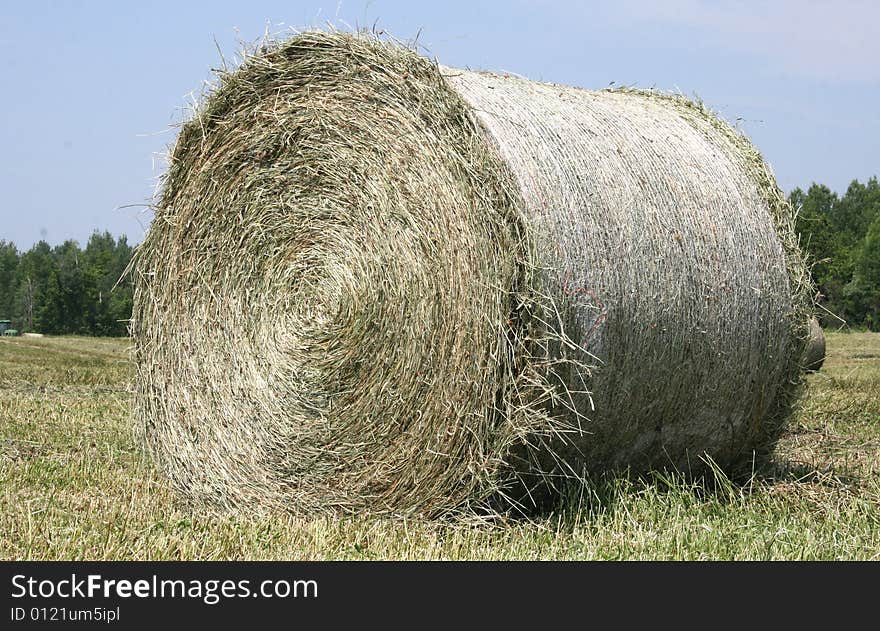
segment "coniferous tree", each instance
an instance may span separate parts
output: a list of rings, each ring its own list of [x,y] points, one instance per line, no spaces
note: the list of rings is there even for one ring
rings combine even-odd
[[[61,304],[62,294],[58,276],[58,269],[49,244],[41,240],[21,256],[16,275],[17,279],[15,301],[20,313],[19,318],[21,324],[14,324],[24,330],[33,330],[55,334],[62,332],[62,323]]]
[[[84,264],[82,253],[76,241],[69,240],[53,249],[53,257],[56,264],[59,295],[57,307],[59,318],[55,332],[67,334],[84,334],[89,332],[91,320],[90,313],[93,300],[94,287],[90,285],[84,271]]]
[[[15,303],[17,272],[20,255],[15,245],[10,242],[0,240],[0,319],[12,319],[17,317],[18,313]]]

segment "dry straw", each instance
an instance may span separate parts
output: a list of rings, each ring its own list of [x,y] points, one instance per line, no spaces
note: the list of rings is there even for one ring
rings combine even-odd
[[[181,490],[196,503],[234,507],[276,506],[299,512],[356,511],[437,516],[498,503],[526,507],[537,492],[587,472],[672,466],[696,473],[705,453],[730,471],[771,448],[798,388],[809,282],[794,239],[791,212],[762,159],[745,139],[702,107],[682,98],[632,91],[591,91],[440,67],[405,47],[361,34],[311,32],[262,48],[229,73],[180,132],[149,234],[137,252],[133,332],[137,362],[136,419],[152,454]]]

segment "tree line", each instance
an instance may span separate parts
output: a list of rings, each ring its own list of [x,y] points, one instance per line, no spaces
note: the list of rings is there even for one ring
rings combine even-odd
[[[820,319],[824,326],[839,327],[845,322],[851,327],[880,331],[880,185],[876,176],[863,185],[857,179],[850,184],[845,194],[839,197],[826,186],[815,183],[805,192],[798,188],[791,192],[789,199],[797,213],[796,225],[801,247],[807,257],[819,293]]]
[[[124,235],[116,240],[109,232],[94,232],[84,249],[71,239],[53,248],[43,240],[24,253],[12,243],[0,239],[0,320],[11,320],[14,329],[52,334],[74,334],[108,336],[126,335],[132,308],[132,287],[130,278],[121,278],[134,252]],[[796,229],[817,286],[822,322],[824,326],[838,327],[843,319],[851,327],[880,331],[880,184],[875,176],[865,184],[853,180],[844,195],[840,197],[824,185],[814,184],[805,192],[798,187],[788,198],[797,212]]]
[[[106,336],[125,336],[132,309],[132,286],[129,278],[120,279],[131,259],[133,250],[125,236],[116,239],[108,232],[94,232],[83,249],[72,239],[54,247],[42,240],[25,252],[20,252],[13,243],[0,239],[0,320],[12,320],[12,327],[22,332],[31,331],[52,334],[72,334]]]

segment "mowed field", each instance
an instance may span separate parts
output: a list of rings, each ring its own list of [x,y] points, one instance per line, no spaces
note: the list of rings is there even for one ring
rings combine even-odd
[[[514,519],[489,524],[366,519],[354,517],[305,519],[282,515],[208,515],[183,506],[133,441],[130,425],[131,369],[125,340],[78,338],[0,338],[0,559],[750,559],[880,559],[880,334],[832,333],[828,335],[829,356],[821,373],[810,376],[806,394],[771,467],[736,485],[722,478],[711,490],[665,477],[643,482],[606,481],[578,490],[553,513],[532,520]]]

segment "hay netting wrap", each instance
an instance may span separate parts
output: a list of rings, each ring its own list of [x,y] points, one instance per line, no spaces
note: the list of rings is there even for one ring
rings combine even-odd
[[[312,32],[263,49],[228,74],[180,132],[149,233],[137,253],[133,332],[138,367],[135,410],[139,428],[157,461],[186,495],[198,502],[231,506],[276,505],[302,513],[334,510],[435,515],[469,509],[499,498],[520,502],[532,487],[598,470],[674,466],[690,470],[704,453],[731,468],[772,444],[796,390],[803,347],[807,278],[793,239],[790,211],[760,157],[745,140],[702,108],[683,99],[633,92],[594,92],[440,67],[406,48],[362,35]]]

